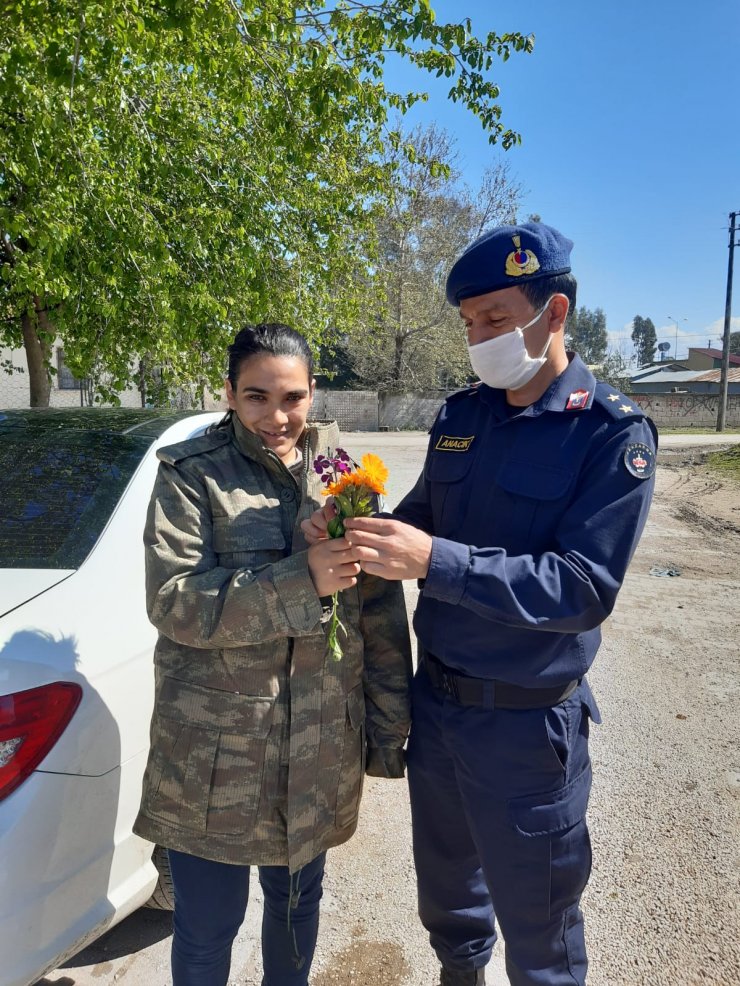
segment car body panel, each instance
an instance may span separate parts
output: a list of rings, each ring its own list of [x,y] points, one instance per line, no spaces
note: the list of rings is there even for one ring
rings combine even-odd
[[[156,448],[195,436],[221,417],[220,412],[168,418],[164,433],[156,414],[129,412],[109,419],[151,442],[89,555],[76,570],[2,569],[0,586],[19,587],[0,622],[0,695],[59,681],[79,682],[83,699],[64,733],[29,778],[0,803],[0,945],[3,986],[29,986],[149,899],[158,879],[151,859],[152,845],[132,833],[149,743],[149,725],[153,701],[153,650],[157,633],[147,620],[145,604],[143,534],[146,512],[158,465]],[[36,427],[39,420],[30,413],[31,426],[20,422],[17,427]],[[84,419],[78,412],[73,426],[84,427]],[[0,425],[7,422],[6,412],[0,412]],[[64,425],[63,414],[50,419]],[[28,601],[22,602],[21,591],[28,591]]]
[[[0,617],[38,596],[72,574],[74,570],[40,569],[0,569]]]

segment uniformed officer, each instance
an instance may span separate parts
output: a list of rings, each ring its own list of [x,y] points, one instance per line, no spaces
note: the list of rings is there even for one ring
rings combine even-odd
[[[600,624],[609,616],[645,522],[653,490],[657,434],[640,408],[610,386],[597,381],[578,356],[564,349],[566,313],[576,302],[576,283],[570,271],[571,241],[543,223],[498,227],[473,243],[454,265],[447,280],[447,298],[459,310],[467,335],[471,364],[482,382],[447,398],[434,424],[422,476],[389,518],[347,520],[347,540],[358,547],[363,570],[390,579],[420,579],[421,591],[415,621],[420,660],[414,683],[408,762],[420,915],[442,965],[441,986],[482,985],[499,923],[505,941],[507,973],[512,986],[562,986],[585,983],[587,966],[580,899],[591,869],[591,850],[585,816],[592,779],[588,748],[589,723],[601,717],[585,677],[600,644]],[[313,536],[325,520],[314,514]]]

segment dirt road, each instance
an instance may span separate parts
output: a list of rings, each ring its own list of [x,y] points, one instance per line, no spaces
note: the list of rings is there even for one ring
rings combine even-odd
[[[594,788],[589,815],[594,847],[594,872],[584,900],[591,961],[590,986],[738,986],[740,963],[740,922],[738,916],[738,846],[740,839],[740,686],[737,673],[740,620],[740,485],[709,475],[700,449],[685,449],[667,441],[661,454],[656,501],[590,679],[605,721],[593,734]],[[367,784],[360,827],[353,841],[329,854],[320,941],[311,986],[431,986],[437,982],[436,963],[417,920],[405,783],[370,780]],[[43,981],[61,986],[166,986],[168,979],[169,916],[143,909]],[[378,450],[392,470],[391,506],[416,478],[425,445],[425,435],[346,435],[349,451]],[[258,986],[261,980],[258,940],[260,901],[255,879],[255,892],[235,949],[231,984]],[[497,946],[488,982],[504,985],[502,944]],[[415,590],[408,590],[408,603],[413,610]]]

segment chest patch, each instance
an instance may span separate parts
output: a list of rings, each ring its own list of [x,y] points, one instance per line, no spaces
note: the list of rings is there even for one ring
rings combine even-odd
[[[476,436],[462,437],[442,435],[435,446],[435,450],[454,452],[468,452]]]
[[[655,471],[656,465],[656,456],[654,451],[649,447],[642,443],[632,443],[626,449],[624,455],[624,462],[628,472],[637,478],[646,479],[652,476]]]

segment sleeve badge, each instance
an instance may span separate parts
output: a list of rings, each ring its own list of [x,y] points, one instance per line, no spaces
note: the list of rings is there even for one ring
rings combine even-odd
[[[626,449],[624,455],[624,462],[628,472],[637,478],[642,479],[650,478],[654,474],[656,467],[656,456],[654,451],[648,446],[642,443],[632,443]]]

